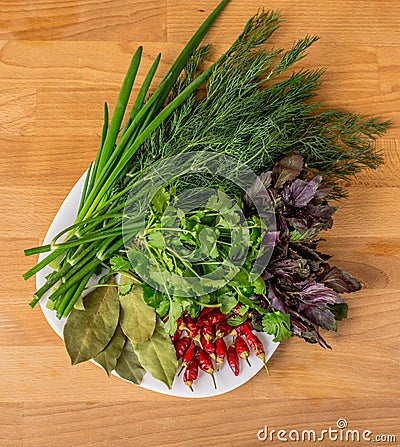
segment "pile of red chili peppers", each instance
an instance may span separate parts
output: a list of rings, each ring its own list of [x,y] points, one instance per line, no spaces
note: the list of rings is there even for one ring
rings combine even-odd
[[[265,363],[265,353],[263,345],[259,338],[253,333],[250,315],[245,322],[235,327],[231,326],[227,321],[229,316],[214,308],[205,307],[196,318],[192,318],[186,312],[177,322],[178,328],[172,338],[178,360],[182,359],[181,368],[178,375],[184,370],[183,382],[193,391],[193,383],[198,377],[199,369],[210,375],[216,389],[216,383],[214,375],[215,370],[219,370],[221,365],[226,358],[230,368],[235,376],[239,375],[240,369],[240,359],[245,359],[250,367],[249,359],[250,349]],[[234,338],[228,348],[224,338],[230,336]]]

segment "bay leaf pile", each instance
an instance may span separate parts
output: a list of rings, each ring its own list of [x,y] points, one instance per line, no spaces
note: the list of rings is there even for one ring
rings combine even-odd
[[[129,278],[121,276],[120,285],[114,284],[114,279],[107,285],[99,286],[91,293],[83,298],[83,309],[72,309],[64,327],[64,342],[73,365],[92,359],[103,367],[109,376],[114,369],[122,379],[123,378],[136,384],[140,384],[146,371],[171,389],[178,365],[174,347],[169,336],[165,331],[162,323],[155,310],[146,304],[143,298],[143,290],[141,286],[134,284]]]

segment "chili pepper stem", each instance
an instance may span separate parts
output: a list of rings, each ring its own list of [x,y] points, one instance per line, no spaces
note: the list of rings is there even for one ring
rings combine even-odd
[[[217,390],[217,386],[214,374],[212,373],[210,374],[212,379],[215,390]]]
[[[185,366],[184,363],[181,367],[181,368],[178,373],[177,376],[179,377],[183,370],[184,370]]]
[[[194,390],[192,384],[194,382],[190,381],[188,381],[184,383],[189,387],[192,392],[194,392]]]
[[[268,376],[270,376],[270,372],[268,368],[266,363],[264,363],[264,367]]]
[[[251,367],[251,364],[247,356],[245,359],[249,367]]]

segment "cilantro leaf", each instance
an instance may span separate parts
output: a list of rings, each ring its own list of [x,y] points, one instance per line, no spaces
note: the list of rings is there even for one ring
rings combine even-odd
[[[130,262],[126,259],[119,255],[115,255],[117,256],[113,256],[110,260],[110,269],[115,272],[125,271],[129,271],[133,269]]]
[[[258,295],[262,295],[266,293],[266,286],[265,282],[261,276],[259,276],[252,284],[254,287],[254,294]]]
[[[162,233],[159,231],[152,231],[147,237],[147,241],[150,246],[154,248],[158,248],[161,249],[165,248],[165,242]]]
[[[118,287],[118,291],[120,296],[124,296],[128,294],[131,291],[133,284],[132,282],[129,282],[125,284],[120,284]]]
[[[228,318],[228,323],[232,326],[238,326],[246,321],[248,317],[249,306],[246,305],[241,305],[238,310],[237,308],[238,315],[234,315]]]
[[[187,312],[192,318],[196,317],[199,313],[201,309],[201,306],[189,298],[181,298],[175,297],[173,298],[178,299],[181,305],[183,311]]]
[[[154,195],[152,198],[151,203],[153,209],[156,213],[161,214],[163,213],[170,199],[170,193],[166,192],[164,188],[160,188]]]
[[[275,336],[274,342],[278,342],[291,337],[293,332],[290,329],[290,314],[285,314],[279,311],[273,311],[275,312],[270,312],[264,315],[262,320],[263,330],[267,333]]]
[[[181,304],[177,301],[173,299],[170,303],[169,316],[168,320],[164,325],[165,330],[168,334],[172,335],[176,332],[177,328],[177,319],[181,316],[182,312],[182,308]]]
[[[238,302],[238,297],[231,293],[228,293],[221,296],[218,301],[221,304],[220,311],[225,314],[229,313],[236,305]]]
[[[228,320],[227,320],[230,325],[234,327],[238,326],[246,321],[248,316],[247,315],[247,314],[242,316],[240,315],[234,315],[228,318]]]
[[[143,287],[143,298],[148,305],[156,309],[157,314],[162,318],[168,312],[169,308],[169,301],[168,297],[161,292],[157,290],[146,284],[141,287]]]

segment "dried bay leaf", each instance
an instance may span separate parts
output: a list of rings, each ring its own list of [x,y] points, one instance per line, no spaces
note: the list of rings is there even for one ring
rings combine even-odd
[[[166,384],[169,389],[171,389],[174,380],[178,365],[175,350],[170,337],[166,332],[163,323],[158,318],[155,330],[151,338],[141,343],[133,344],[133,347],[136,353],[140,363],[154,378]]]
[[[143,294],[143,288],[134,284],[129,292],[123,295],[119,294],[119,300],[121,305],[120,324],[125,335],[134,343],[139,343],[149,339],[152,335],[155,329],[156,321],[156,314],[155,309],[151,307],[144,301]],[[129,283],[129,279],[122,276],[120,284],[123,286]]]
[[[72,364],[83,362],[95,357],[107,346],[115,332],[118,323],[120,311],[117,288],[113,286],[97,288],[83,299],[85,310],[72,309],[64,328],[64,342],[68,353],[71,359]]]
[[[133,348],[132,344],[127,337],[124,346],[116,365],[115,370],[118,374],[121,377],[136,384],[140,384],[143,378],[145,371],[138,359],[138,356]]]
[[[126,338],[120,326],[118,324],[116,330],[112,338],[105,348],[93,359],[102,366],[110,377],[111,371],[115,369],[117,362],[120,356],[124,346]]]

